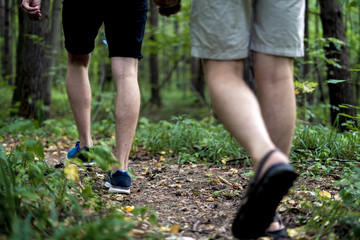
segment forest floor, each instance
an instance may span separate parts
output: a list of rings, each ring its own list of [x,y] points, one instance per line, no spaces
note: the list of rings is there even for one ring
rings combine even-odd
[[[109,176],[98,167],[93,167],[80,171],[80,179],[89,176],[96,180],[92,190],[104,199],[106,203],[124,209],[124,213],[128,214],[125,207],[142,206],[151,206],[156,212],[158,216],[159,230],[169,239],[233,239],[231,232],[231,224],[246,190],[253,168],[246,167],[242,164],[234,165],[229,161],[222,166],[207,164],[188,164],[178,165],[176,157],[166,157],[160,154],[156,156],[151,156],[144,150],[140,150],[132,155],[129,163],[134,175],[130,195],[110,194],[103,185]],[[314,239],[315,232],[302,233],[299,229],[311,218],[315,210],[304,207],[304,203],[317,201],[311,191],[318,189],[336,199],[339,189],[332,184],[340,176],[331,176],[319,178],[302,176],[298,178],[290,192],[283,200],[278,209],[287,228],[288,237],[282,239]],[[60,169],[65,167],[65,157],[68,149],[74,144],[65,138],[60,142],[51,146],[45,144],[45,158],[49,165]],[[140,238],[154,229],[147,226],[138,226],[132,233]],[[298,171],[307,171],[298,169]]]

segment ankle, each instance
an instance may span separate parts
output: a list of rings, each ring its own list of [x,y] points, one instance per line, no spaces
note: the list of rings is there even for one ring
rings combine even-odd
[[[85,147],[85,146],[88,147],[94,146],[93,145],[93,141],[90,139],[91,140],[83,141],[80,140],[79,148],[81,149]]]
[[[275,151],[270,155],[268,160],[265,163],[263,167],[261,172],[259,173],[261,177],[271,166],[278,164],[287,164],[289,163],[289,159],[288,158],[285,154],[280,151]],[[256,170],[258,170],[257,167]]]

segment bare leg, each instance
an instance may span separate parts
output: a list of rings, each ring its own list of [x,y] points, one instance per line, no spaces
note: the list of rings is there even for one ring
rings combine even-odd
[[[239,143],[248,153],[254,162],[256,168],[263,156],[276,147],[271,140],[262,117],[261,111],[256,97],[243,80],[243,60],[233,61],[204,60],[204,65],[205,77],[207,81],[210,96],[214,109],[222,123],[226,127]],[[288,163],[287,157],[282,152],[274,152],[264,166],[263,171],[260,175],[273,164],[278,163]]]
[[[258,87],[259,101],[266,126],[273,142],[279,148],[288,156],[290,152],[295,125],[296,117],[296,104],[293,81],[293,59],[290,58],[268,55],[260,53],[255,53],[255,75]],[[267,230],[275,230],[281,227],[278,222],[273,222]]]
[[[275,146],[270,137],[265,125],[258,102],[255,96],[243,80],[243,61],[224,61],[204,60],[204,69],[212,104],[219,118],[225,126],[240,144],[250,155],[256,167],[266,153],[275,148]],[[272,165],[278,163],[288,163],[288,159],[282,152],[276,152],[270,156],[260,175],[260,176]],[[272,231],[282,228],[277,221],[269,225],[268,230]]]
[[[91,91],[88,74],[88,69],[91,56],[90,54],[84,55],[75,55],[68,52],[68,63],[66,81],[66,87],[69,100],[72,110],[76,124],[79,136],[80,144],[80,149],[85,145],[92,146],[93,142],[91,136],[91,128],[90,124],[91,112]]]
[[[257,81],[260,107],[270,136],[275,145],[282,150],[285,154],[289,155],[295,126],[296,116],[296,104],[293,81],[293,59],[284,57],[274,56],[259,53],[255,53],[255,77]]]
[[[115,105],[116,131],[116,156],[119,160],[120,164],[120,170],[124,171],[128,171],[128,161],[132,143],[134,137],[139,115],[140,105],[140,93],[137,76],[138,70],[138,59],[118,57],[111,57],[113,78],[114,78],[116,91],[117,93]],[[113,171],[117,171],[117,167],[113,166]]]

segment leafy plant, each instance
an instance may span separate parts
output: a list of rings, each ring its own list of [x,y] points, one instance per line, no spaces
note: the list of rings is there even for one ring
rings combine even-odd
[[[238,144],[226,130],[212,118],[199,121],[193,119],[189,119],[184,116],[172,117],[172,122],[164,121],[160,121],[155,124],[151,123],[148,119],[144,118],[140,119],[138,128],[134,144],[138,146],[143,146],[153,154],[156,154],[164,151],[168,155],[177,155],[181,164],[188,161],[193,162],[200,160],[205,161],[211,161],[220,164],[220,160],[226,158],[238,158],[245,153]]]
[[[345,175],[345,178],[335,184],[343,188],[339,193],[342,199],[335,200],[325,197],[318,196],[319,204],[317,204],[317,209],[314,215],[306,225],[306,229],[316,229],[317,234],[316,239],[319,239],[323,236],[325,236],[333,230],[340,239],[360,239],[360,221],[359,223],[360,215],[360,169],[356,169],[353,173]]]
[[[4,147],[0,146],[0,226],[2,230],[0,238],[19,239],[52,239],[112,239],[116,238],[127,239],[134,239],[130,233],[139,223],[137,216],[141,214],[141,222],[147,221],[151,224],[157,224],[157,217],[155,212],[148,207],[143,208],[138,207],[131,218],[127,218],[112,207],[107,206],[98,194],[93,194],[90,182],[86,182],[83,187],[66,178],[62,170],[49,167],[44,160],[44,151],[41,141],[29,137],[13,151],[9,153],[5,152]],[[99,214],[85,214],[84,209],[94,208]],[[105,152],[97,151],[96,156]]]

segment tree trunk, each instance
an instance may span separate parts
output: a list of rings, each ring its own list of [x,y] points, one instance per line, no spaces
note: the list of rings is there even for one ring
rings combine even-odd
[[[0,0],[0,32],[1,36],[3,36],[4,22],[5,21],[4,18],[5,1],[6,0]]]
[[[150,69],[150,77],[151,93],[150,104],[153,105],[157,106],[161,106],[161,101],[159,83],[159,73],[158,58],[158,54],[154,52],[153,51],[150,55],[149,59]],[[149,21],[150,25],[153,30],[157,28],[158,26],[158,12],[157,5],[153,2],[155,1],[151,0],[150,3],[150,12]],[[154,33],[151,33],[150,40],[151,41],[156,41],[156,37]]]
[[[50,35],[49,40],[49,44],[51,47],[51,52],[49,70],[54,73],[57,70],[53,69],[56,65],[57,58],[58,60],[59,58],[59,49],[60,45],[59,44],[61,29],[61,0],[53,0],[52,6],[51,25]],[[49,75],[49,82],[48,86],[49,88],[49,93],[52,86],[54,78],[54,74]]]
[[[205,93],[205,84],[203,72],[201,64],[201,59],[196,58],[192,58],[190,59],[191,71],[191,90],[195,93],[202,105],[202,106],[206,106]]]
[[[46,41],[48,30],[48,16],[50,1],[43,1],[41,10],[43,17],[41,21],[32,21],[19,9],[19,38],[17,48],[17,67],[16,86],[13,97],[13,104],[20,102],[19,111],[19,115],[26,118],[42,120],[48,116],[47,111],[50,105],[50,95],[48,85],[47,77],[49,62],[46,54],[47,50]]]
[[[320,73],[319,66],[319,59],[320,58],[316,57],[314,59],[314,66],[313,66],[315,70],[313,71],[314,73],[314,79],[317,79],[319,92],[320,92],[320,97],[319,101],[323,103],[325,103],[325,96],[322,77]],[[319,18],[320,17],[316,16],[315,21],[315,39],[320,39],[319,32],[320,32],[319,29]],[[317,0],[316,6],[319,7],[319,3]]]
[[[305,14],[305,21],[304,38],[305,36],[304,47],[305,51],[304,57],[303,76],[304,79],[307,79],[309,74],[309,43],[309,19],[308,0],[306,0],[305,3],[306,3]]]
[[[12,44],[11,38],[12,38],[10,21],[11,15],[11,1],[9,0],[5,0],[2,4],[2,18],[1,29],[2,27],[1,33],[4,40],[3,45],[1,51],[2,74],[3,79],[7,79],[9,84],[9,85],[13,85],[13,80],[12,55],[12,47],[11,42]]]
[[[351,76],[349,69],[349,59],[346,44],[340,47],[340,49],[331,42],[325,47],[325,51],[327,59],[334,59],[341,67],[335,66],[337,65],[327,63],[327,79],[343,80],[347,81],[335,84],[328,83],[329,89],[331,120],[334,124],[338,116],[339,118],[338,127],[343,131],[347,128],[341,125],[349,119],[339,115],[339,113],[343,113],[354,116],[355,112],[354,108],[339,108],[339,105],[345,105],[347,104],[354,105],[354,97],[352,85],[350,84]],[[324,38],[334,38],[339,39],[346,43],[346,40],[345,30],[343,20],[342,6],[335,0],[320,0],[321,16]]]

